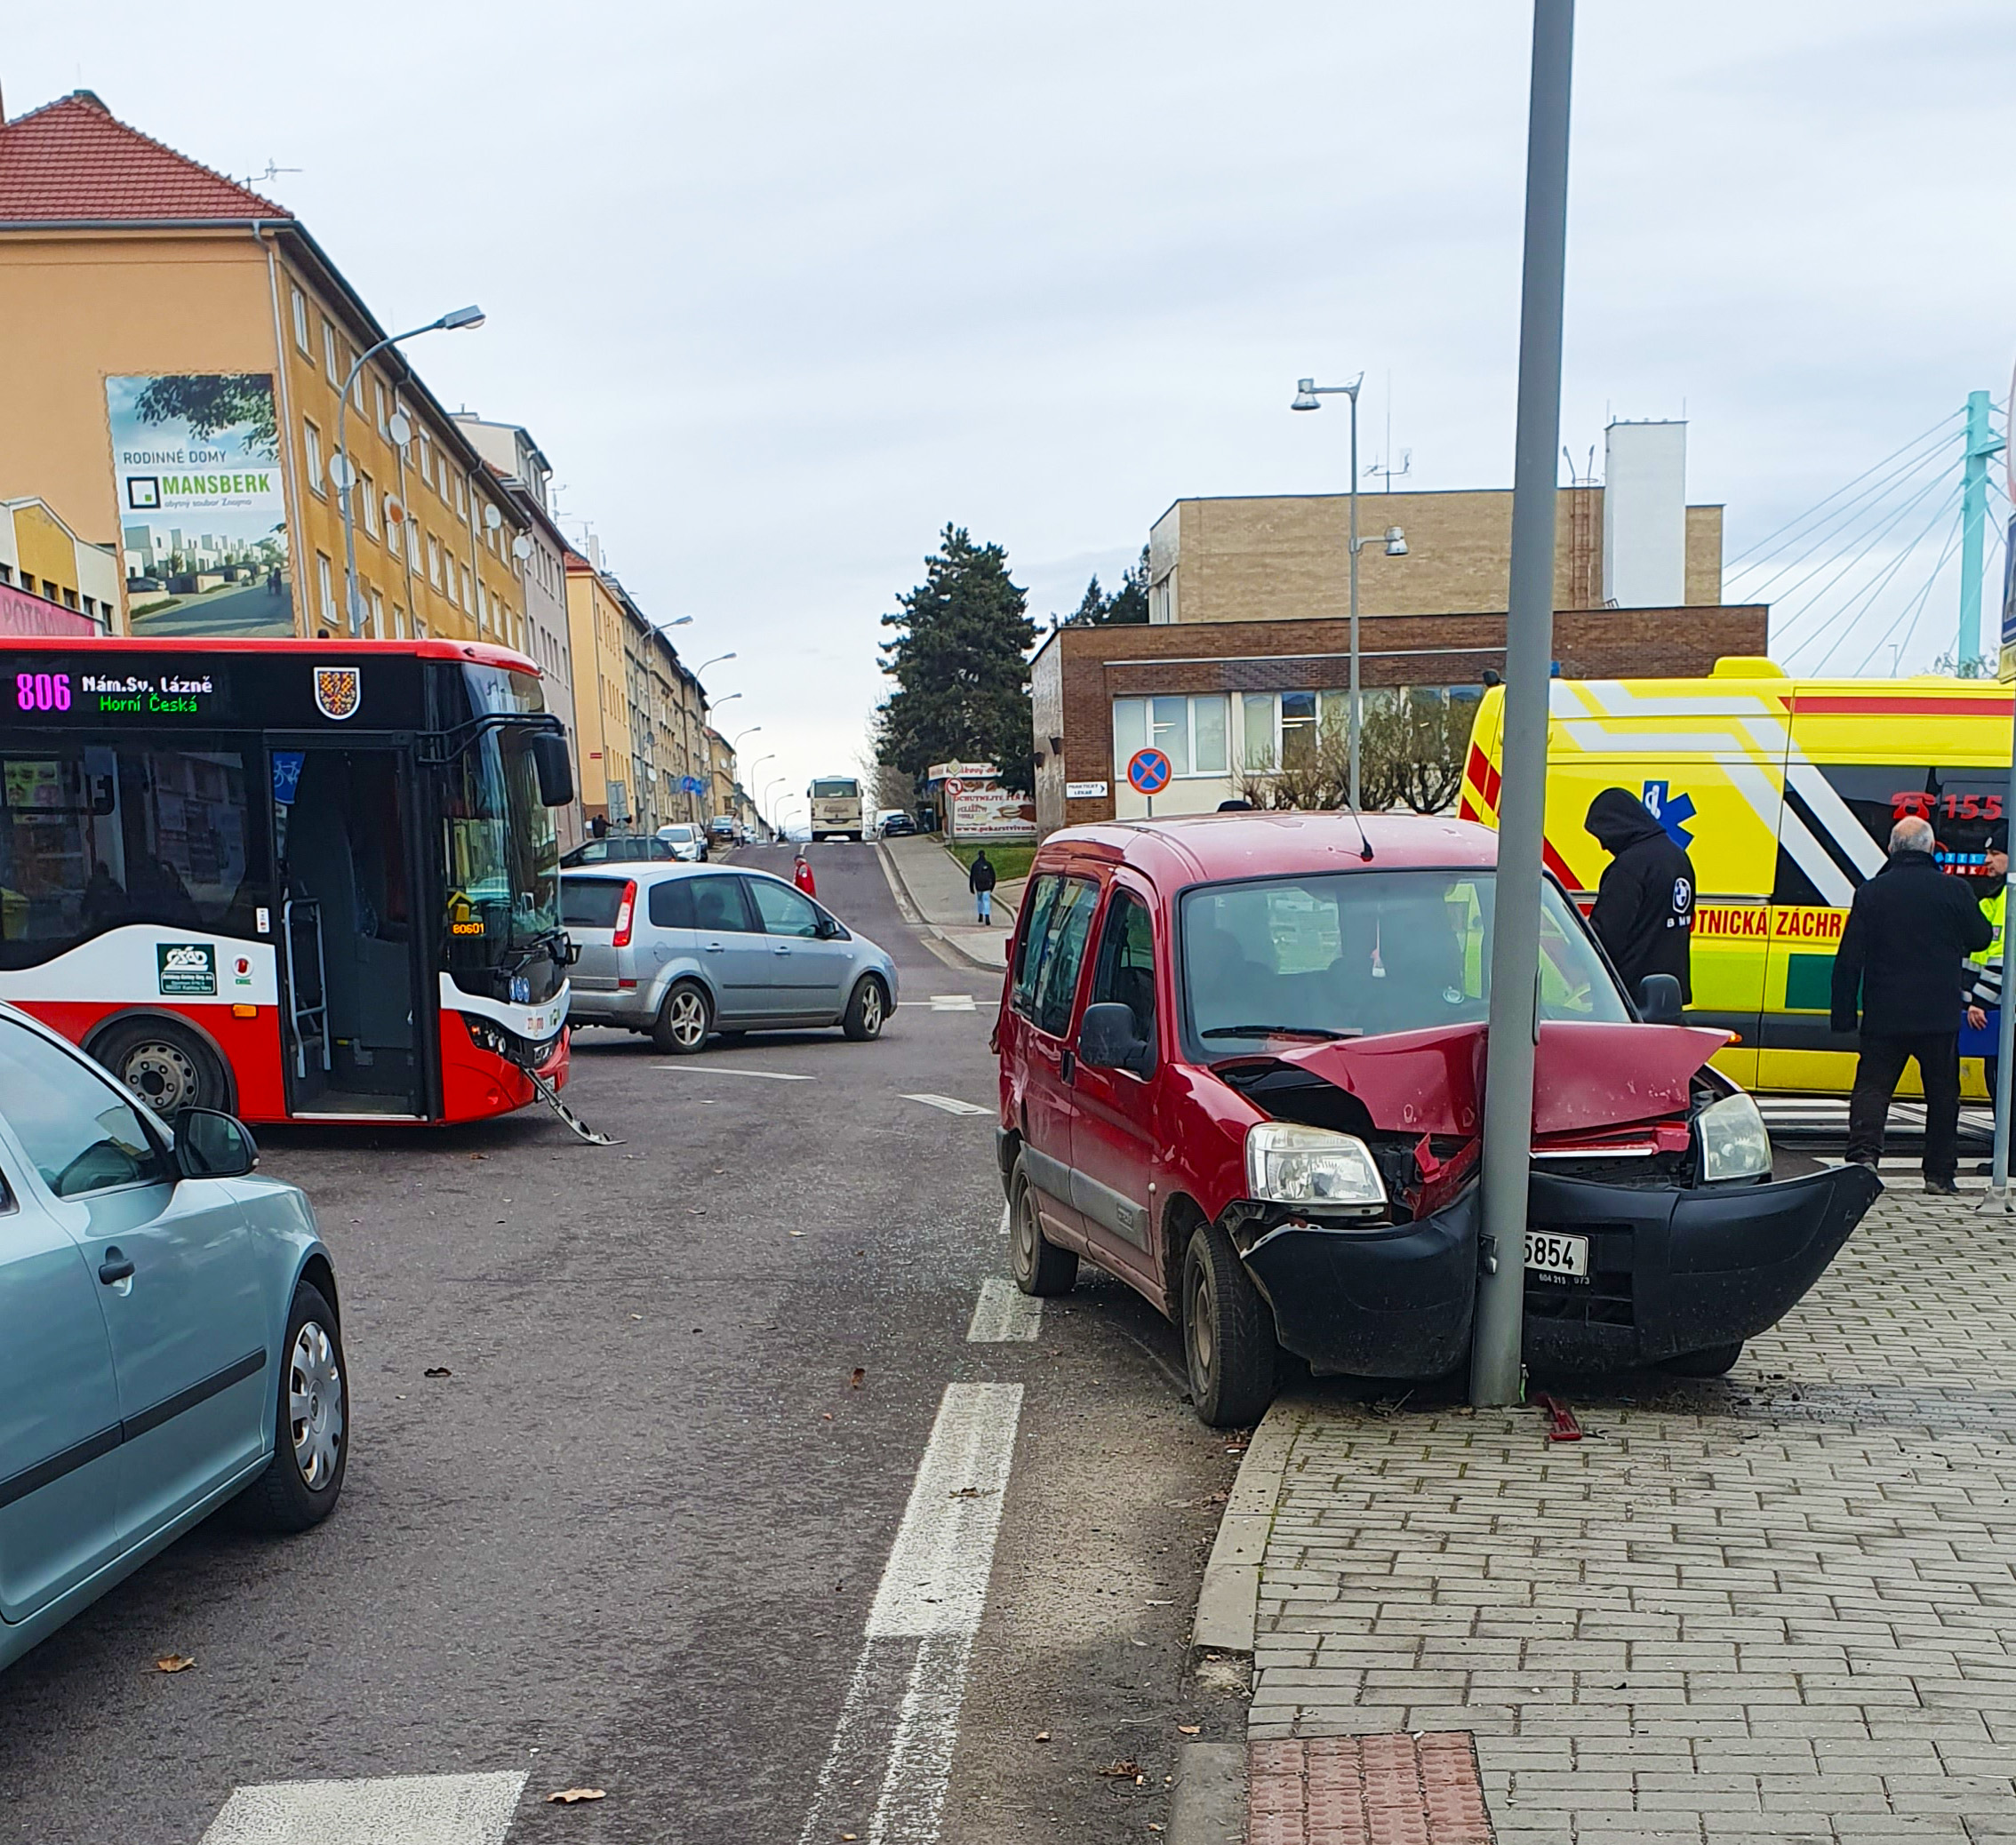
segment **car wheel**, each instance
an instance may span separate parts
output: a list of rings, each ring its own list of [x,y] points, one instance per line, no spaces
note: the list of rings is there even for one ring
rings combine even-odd
[[[842,1020],[843,1032],[847,1039],[857,1042],[871,1041],[878,1037],[885,1021],[887,1010],[887,994],[879,978],[871,974],[863,977],[855,986]]]
[[[188,1029],[165,1019],[141,1018],[121,1025],[98,1037],[91,1051],[127,1088],[164,1119],[192,1106],[228,1110],[231,1105],[229,1079],[221,1060],[204,1040]]]
[[[1668,1358],[1661,1362],[1659,1368],[1673,1375],[1693,1378],[1712,1378],[1721,1377],[1732,1370],[1740,1357],[1745,1346],[1741,1340]]]
[[[695,1055],[704,1048],[712,1026],[712,1007],[706,990],[695,981],[687,980],[676,983],[668,994],[652,1029],[652,1040],[658,1050],[669,1055]]]
[[[327,1300],[313,1284],[305,1281],[297,1286],[287,1323],[275,1398],[273,1455],[266,1469],[238,1499],[239,1516],[256,1529],[276,1532],[299,1532],[323,1522],[335,1507],[344,1481],[350,1434],[346,1368],[337,1319]]]
[[[1009,1203],[1012,1269],[1018,1286],[1024,1294],[1046,1298],[1068,1293],[1075,1285],[1080,1259],[1076,1252],[1052,1243],[1044,1234],[1035,1197],[1021,1162],[1018,1158],[1011,1181]]]
[[[1246,1274],[1226,1233],[1215,1224],[1201,1224],[1193,1231],[1185,1257],[1181,1289],[1181,1324],[1193,1402],[1199,1419],[1211,1427],[1247,1426],[1260,1419],[1274,1394],[1277,1346],[1269,1310]]]

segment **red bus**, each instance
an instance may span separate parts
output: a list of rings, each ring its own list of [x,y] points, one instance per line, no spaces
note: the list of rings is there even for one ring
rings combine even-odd
[[[566,1079],[569,944],[560,924],[555,807],[573,797],[564,734],[532,661],[501,647],[445,642],[0,639],[0,994],[89,1050],[160,1112],[222,1106],[252,1122],[462,1122],[517,1109],[536,1094],[532,1070],[556,1090]]]

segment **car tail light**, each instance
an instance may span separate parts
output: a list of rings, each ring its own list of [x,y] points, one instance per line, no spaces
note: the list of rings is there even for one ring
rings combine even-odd
[[[621,948],[630,946],[637,886],[635,879],[627,882],[616,915],[612,946]]]

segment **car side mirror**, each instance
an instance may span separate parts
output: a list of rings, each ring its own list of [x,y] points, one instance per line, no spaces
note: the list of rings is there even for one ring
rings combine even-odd
[[[1079,1030],[1078,1056],[1080,1063],[1091,1067],[1124,1069],[1137,1074],[1148,1074],[1152,1049],[1141,1036],[1132,1008],[1124,1002],[1109,1002],[1087,1006]]]
[[[1684,1001],[1679,980],[1670,974],[1652,973],[1643,978],[1638,989],[1638,1010],[1644,1022],[1670,1025],[1681,1024],[1684,1017]]]
[[[564,806],[572,801],[574,791],[571,761],[564,737],[553,731],[539,731],[532,734],[530,743],[541,804],[549,807]]]
[[[249,1130],[233,1115],[221,1111],[192,1107],[179,1114],[172,1122],[175,1137],[174,1154],[179,1176],[187,1178],[227,1178],[248,1176],[258,1167],[258,1147]]]
[[[822,914],[818,920],[817,929],[818,938],[823,940],[837,940],[848,938],[847,932],[836,918]]]

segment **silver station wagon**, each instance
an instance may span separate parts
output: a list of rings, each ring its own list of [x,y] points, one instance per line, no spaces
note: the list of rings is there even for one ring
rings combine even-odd
[[[563,922],[580,955],[572,973],[571,1022],[647,1032],[660,1050],[676,1055],[698,1052],[716,1032],[839,1026],[851,1040],[876,1038],[898,998],[898,978],[892,957],[790,884],[764,872],[701,865],[636,864],[600,870],[567,870],[562,880]]]

